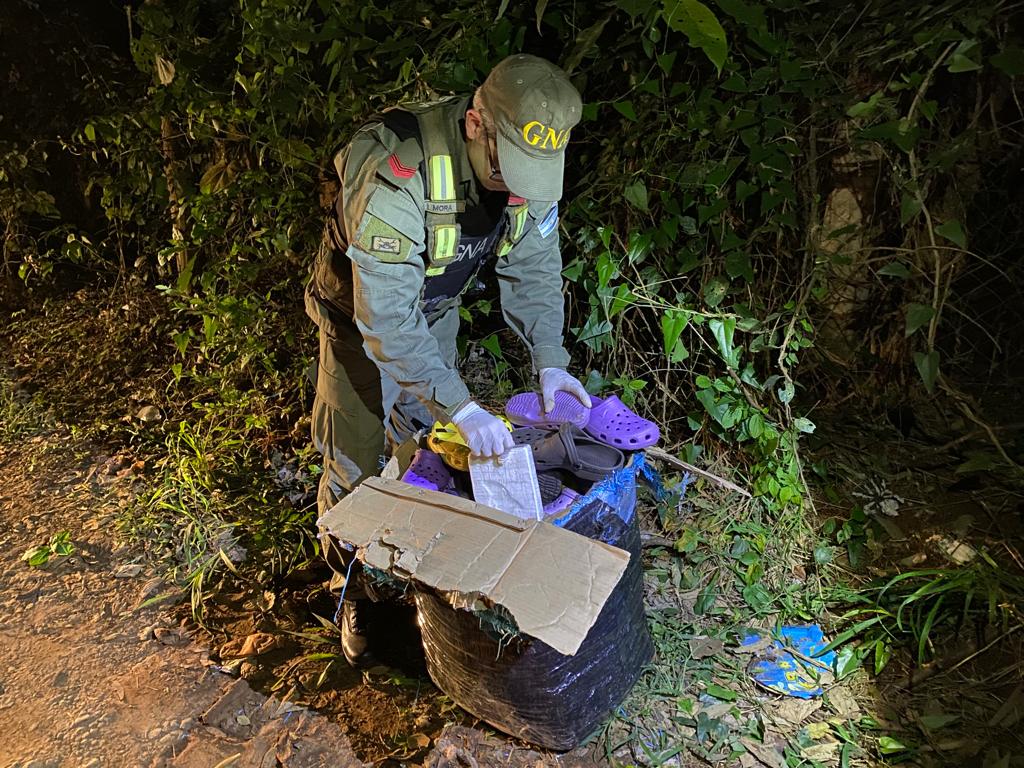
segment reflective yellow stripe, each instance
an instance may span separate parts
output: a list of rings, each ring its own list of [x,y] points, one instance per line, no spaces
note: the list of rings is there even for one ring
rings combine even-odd
[[[498,258],[506,256],[513,248],[513,244],[510,240],[506,239],[501,242],[497,251]]]
[[[455,257],[457,242],[457,229],[455,225],[438,225],[434,227],[434,244],[433,253],[431,257],[431,262],[446,262],[451,260]]]
[[[452,161],[450,155],[432,155],[430,159],[430,197],[432,201],[444,201],[455,200],[455,185],[453,173]]]
[[[434,267],[428,268],[425,272],[426,276],[431,277],[443,274],[445,271],[446,266],[441,266],[439,267]]]
[[[512,236],[513,241],[517,241],[521,238],[525,225],[528,212],[528,206],[523,205],[516,208],[514,216],[514,230]]]

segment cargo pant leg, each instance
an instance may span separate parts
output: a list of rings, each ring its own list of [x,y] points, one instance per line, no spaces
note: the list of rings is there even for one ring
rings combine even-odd
[[[320,355],[311,423],[313,444],[322,456],[323,471],[320,479],[317,498],[318,516],[322,516],[366,478],[378,474],[385,451],[384,410],[380,372],[376,365],[367,358],[362,348],[362,339],[356,329],[335,326],[331,328],[320,327]],[[337,575],[332,581],[332,589],[340,591],[345,584],[345,577],[350,576],[345,595],[355,600],[367,597],[359,578],[359,564],[354,562],[354,554],[325,533],[320,537],[325,558]]]
[[[325,330],[326,323],[320,328],[320,360],[312,420],[313,443],[323,457],[323,469],[317,497],[318,516],[322,516],[367,477],[378,474],[389,450],[434,422],[429,412],[418,399],[402,389],[394,379],[380,371],[365,354],[361,337],[355,328],[336,326]],[[371,597],[360,577],[359,565],[352,552],[324,533],[321,542],[325,558],[335,573],[331,586],[332,591],[340,592],[344,588],[346,598],[359,599]],[[431,333],[437,339],[442,356],[450,366],[458,359],[456,341],[459,324],[457,308],[453,308],[431,325]]]

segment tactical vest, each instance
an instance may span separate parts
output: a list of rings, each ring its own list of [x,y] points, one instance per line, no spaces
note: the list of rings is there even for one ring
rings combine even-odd
[[[424,313],[429,315],[446,308],[470,285],[481,266],[492,255],[505,256],[524,236],[528,219],[528,201],[510,195],[507,206],[494,231],[482,236],[464,237],[459,217],[466,212],[466,203],[454,173],[453,156],[466,151],[458,127],[462,114],[452,115],[453,107],[466,97],[451,97],[437,102],[400,106],[382,113],[378,118],[403,141],[387,162],[396,162],[405,169],[416,159],[425,185],[424,221],[426,238],[426,274],[423,295]]]

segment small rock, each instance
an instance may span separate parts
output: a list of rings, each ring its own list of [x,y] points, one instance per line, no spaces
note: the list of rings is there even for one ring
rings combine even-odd
[[[152,598],[157,596],[169,589],[167,582],[159,578],[152,578],[145,583],[139,591],[137,598],[137,602],[141,604]]]
[[[81,729],[88,725],[97,716],[94,714],[87,713],[80,716],[73,721],[71,725],[72,729]]]
[[[115,578],[133,578],[139,575],[143,569],[143,565],[138,563],[128,563],[120,566],[115,570],[113,574]]]
[[[139,631],[138,638],[139,641],[144,642],[153,639],[156,626],[148,626]]]
[[[178,628],[156,627],[152,632],[157,641],[164,645],[178,647],[186,645],[190,643],[190,639],[182,628]]]
[[[85,762],[80,765],[79,768],[99,768],[101,764],[99,758],[94,757],[89,759]]]
[[[163,418],[160,409],[153,405],[148,405],[140,408],[136,415],[137,419],[145,423],[152,423],[160,421]]]

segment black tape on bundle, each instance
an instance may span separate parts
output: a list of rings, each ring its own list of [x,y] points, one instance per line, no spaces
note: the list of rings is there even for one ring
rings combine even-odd
[[[635,514],[637,472],[650,473],[639,454],[631,465],[594,487],[557,523],[567,529],[628,551],[631,556],[625,572],[575,655],[562,655],[544,642],[525,635],[500,632],[501,618],[455,609],[433,593],[419,591],[415,596],[429,673],[434,682],[460,706],[500,730],[550,750],[568,750],[580,744],[621,703],[652,656],[653,648],[645,620],[640,536]]]

